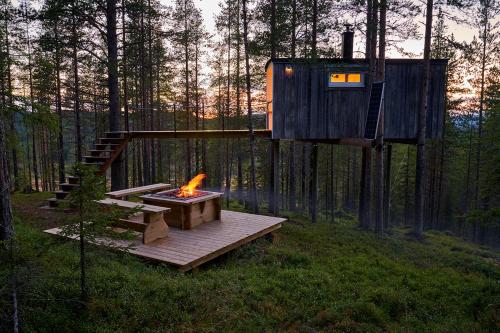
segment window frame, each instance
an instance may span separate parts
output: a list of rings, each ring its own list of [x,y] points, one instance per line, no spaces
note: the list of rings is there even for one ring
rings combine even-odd
[[[327,87],[331,89],[342,88],[364,88],[365,86],[365,74],[367,73],[361,70],[351,70],[347,71],[331,69],[326,73],[328,73],[327,78]],[[342,74],[346,75],[353,74],[359,74],[360,76],[360,82],[332,82],[331,83],[330,78],[332,74]]]

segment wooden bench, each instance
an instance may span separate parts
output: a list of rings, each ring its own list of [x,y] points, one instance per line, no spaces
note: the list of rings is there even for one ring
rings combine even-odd
[[[120,226],[124,226],[132,230],[140,232],[143,234],[143,243],[147,244],[157,239],[167,237],[169,228],[164,219],[164,213],[169,212],[170,208],[156,206],[109,198],[101,200],[97,201],[101,205],[109,207],[113,206],[124,209],[136,209],[141,210],[142,214],[122,219],[121,218],[117,224]]]
[[[127,196],[137,194],[149,192],[155,192],[167,189],[170,187],[170,184],[162,183],[157,183],[159,184],[155,184],[138,187],[121,190],[106,193],[106,197],[107,196],[114,199],[125,199]]]

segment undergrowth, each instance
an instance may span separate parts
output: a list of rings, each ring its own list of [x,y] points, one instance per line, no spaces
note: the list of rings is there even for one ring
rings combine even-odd
[[[228,331],[257,332],[285,331],[290,332],[401,332],[500,332],[500,255],[492,250],[474,245],[438,232],[428,232],[422,241],[407,236],[407,230],[397,229],[382,237],[358,229],[352,220],[337,218],[336,223],[322,222],[313,225],[306,219],[294,216],[277,232],[273,242],[266,238],[262,238],[206,264],[198,272],[182,274],[170,266],[144,261],[130,255],[117,253],[90,246],[88,253],[88,279],[90,298],[86,305],[78,302],[79,286],[77,243],[44,234],[41,230],[51,223],[64,223],[64,212],[46,213],[42,217],[37,209],[19,210],[23,206],[36,206],[44,195],[15,195],[16,267],[21,328],[23,332],[224,332]],[[8,272],[3,266],[0,270],[0,285],[5,286]]]

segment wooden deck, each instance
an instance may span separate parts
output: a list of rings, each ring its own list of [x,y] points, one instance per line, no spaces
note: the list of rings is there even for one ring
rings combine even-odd
[[[221,221],[216,221],[203,224],[191,230],[182,230],[175,228],[170,228],[168,237],[153,242],[146,245],[142,244],[140,236],[134,241],[114,240],[103,238],[98,243],[110,245],[116,244],[122,247],[129,247],[128,252],[144,258],[168,263],[179,267],[180,271],[188,271],[227,252],[280,228],[284,218],[273,217],[228,211],[223,210]],[[61,231],[59,227],[44,231],[50,234],[59,235]]]

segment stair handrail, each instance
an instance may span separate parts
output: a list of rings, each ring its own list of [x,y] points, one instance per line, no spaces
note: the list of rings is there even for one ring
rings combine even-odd
[[[378,81],[372,83],[372,87],[370,89],[370,96],[368,106],[368,111],[366,115],[363,138],[371,140],[375,140],[377,136],[378,132],[380,119],[381,111],[384,99],[385,85],[385,81]],[[372,138],[366,138],[366,134],[368,122],[368,120],[370,113],[370,107],[372,95],[373,88],[373,84],[379,84],[381,83],[382,85],[382,89],[381,93],[380,102],[378,106],[377,120],[375,130],[374,137]]]

